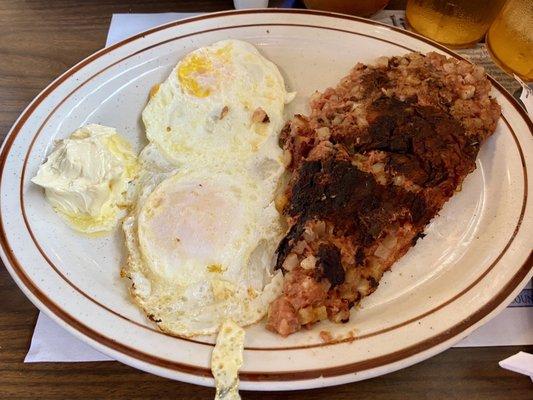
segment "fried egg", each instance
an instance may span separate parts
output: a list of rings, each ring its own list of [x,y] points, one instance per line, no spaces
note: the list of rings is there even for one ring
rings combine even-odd
[[[283,124],[283,108],[295,96],[286,91],[283,79],[277,67],[261,55],[253,45],[240,40],[225,40],[206,47],[200,48],[185,56],[177,65],[166,80],[153,88],[149,102],[142,114],[148,140],[156,145],[163,154],[177,166],[202,167],[207,164],[229,165],[232,169],[245,164],[260,150],[265,141],[277,135]]]
[[[144,178],[143,187],[135,210],[123,223],[129,257],[122,273],[133,281],[131,291],[136,302],[162,330],[180,336],[188,336],[216,333],[223,322],[229,318],[242,327],[260,320],[265,315],[269,303],[281,293],[281,275],[272,273],[270,268],[277,243],[284,232],[271,196],[264,196],[262,183],[243,175],[192,169],[162,172],[152,167],[152,173],[147,169],[141,174]]]

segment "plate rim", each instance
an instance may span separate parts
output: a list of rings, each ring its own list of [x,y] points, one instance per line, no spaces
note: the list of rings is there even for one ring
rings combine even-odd
[[[340,14],[310,10],[265,9],[263,10],[248,10],[226,11],[197,16],[164,24],[133,36],[106,48],[100,50],[84,59],[62,74],[37,95],[16,121],[6,137],[2,145],[0,158],[0,182],[3,176],[6,160],[12,145],[20,130],[41,102],[70,76],[88,64],[107,53],[132,41],[152,33],[179,25],[198,21],[198,20],[215,18],[240,14],[263,13],[312,14],[322,16],[353,20],[371,25],[378,25],[405,35],[411,36],[430,44],[456,58],[465,59],[440,45],[416,34],[370,20]],[[518,271],[524,273],[522,278],[518,277],[518,272],[501,291],[473,315],[475,315],[488,307],[488,311],[467,327],[459,330],[457,335],[448,335],[446,339],[439,341],[433,346],[411,354],[412,357],[419,356],[445,342],[453,339],[473,326],[481,320],[492,314],[510,297],[508,289],[513,292],[528,274],[528,270],[533,262],[532,253]],[[8,243],[3,224],[1,224],[1,234],[2,258],[7,267],[19,264],[20,272],[25,272],[8,246],[4,247]],[[526,122],[531,132],[533,124],[523,109],[509,93],[489,75],[492,85],[499,89],[498,91],[505,96]],[[70,321],[73,325],[60,318],[56,309],[55,313],[39,300],[38,301],[48,314],[52,313],[55,319],[61,319],[62,325],[67,324],[71,330],[75,330],[80,337],[87,337],[84,333],[75,327],[79,321]],[[39,299],[32,289],[41,292],[26,275],[27,280],[21,288],[30,291]],[[313,376],[309,377],[297,376],[291,372],[281,373],[285,375],[291,375],[288,380],[299,379],[316,379],[316,370],[310,370]],[[527,197],[527,170],[524,164],[525,193]],[[527,199],[525,199],[521,216],[524,214]],[[391,362],[405,360],[411,356],[407,356]],[[203,376],[210,376],[210,370],[204,369],[207,373]],[[275,376],[272,380],[277,381],[281,376]],[[201,367],[193,366],[194,370],[202,369]],[[345,371],[334,376],[340,376],[346,373]],[[420,342],[410,347],[417,346],[424,342]],[[345,366],[332,368],[336,370]],[[12,271],[8,268],[9,272],[13,276]],[[113,342],[114,347],[119,343]],[[507,292],[503,294],[503,301],[501,292]],[[104,348],[106,344],[100,343]],[[23,277],[17,275],[23,281]],[[100,333],[92,331],[97,335]],[[91,330],[88,326],[84,327]],[[181,371],[187,373],[192,372]]]

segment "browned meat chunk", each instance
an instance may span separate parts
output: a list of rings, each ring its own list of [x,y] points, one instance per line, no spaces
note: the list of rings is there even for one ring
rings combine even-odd
[[[270,329],[277,332],[281,335],[286,336],[299,330],[300,326],[295,309],[285,296],[277,299],[269,306],[268,317],[271,322]]]
[[[265,111],[260,107],[259,107],[253,112],[252,117],[252,122],[257,123],[267,123],[270,121],[269,117]]]

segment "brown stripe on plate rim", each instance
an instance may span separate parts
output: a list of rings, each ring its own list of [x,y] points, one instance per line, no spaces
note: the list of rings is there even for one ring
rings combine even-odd
[[[4,144],[4,148],[2,152],[0,170],[2,173],[5,165],[6,156],[16,136],[15,130],[19,130],[39,103],[56,87],[72,74],[86,65],[96,58],[111,50],[146,34],[160,30],[170,26],[174,26],[183,23],[193,22],[195,20],[206,18],[213,18],[223,16],[230,14],[253,13],[255,11],[241,11],[237,12],[230,12],[218,13],[214,15],[195,17],[190,20],[171,23],[144,33],[135,36],[108,48],[102,50],[78,64],[55,81],[33,101],[17,122],[10,135]],[[479,315],[481,311],[486,311],[478,320],[482,318],[494,308],[492,304],[500,304],[514,288],[525,276],[531,267],[531,255],[526,262],[515,276],[497,296],[476,313],[473,315]],[[438,341],[436,343],[430,344],[428,348],[454,336],[449,334],[455,327],[450,330],[425,341],[394,353],[390,355],[379,357],[381,360],[385,357],[389,357],[390,361],[399,354],[399,359],[405,358],[425,349],[420,350],[420,346],[424,347],[424,343],[433,339]],[[305,13],[329,16],[334,17],[355,20],[368,24],[379,25],[403,34],[410,34],[437,47],[458,58],[462,58],[442,47],[422,38],[417,35],[374,22],[347,16],[332,14],[334,13],[311,12],[300,10],[292,10],[287,13]],[[339,375],[339,368],[348,368],[350,372],[356,372],[353,370],[359,368],[354,364],[337,367],[331,369],[320,371],[296,371],[293,373],[283,373],[282,376],[286,379],[292,380],[309,373],[315,374],[330,371],[331,375],[327,376]],[[21,270],[16,272],[22,272],[21,266],[16,259],[10,248],[6,248],[4,240],[7,240],[2,222],[0,227],[2,243],[7,256],[12,263],[12,267],[16,265]],[[80,329],[86,330],[85,334],[89,337],[95,336],[97,337],[102,336],[75,320],[72,322],[81,326],[75,326],[65,321],[75,329],[82,332]],[[278,379],[281,377],[273,377],[273,374],[269,373],[264,374],[260,373],[246,374],[242,376],[251,380],[262,380],[261,376],[268,376],[269,380]],[[516,106],[516,102],[497,82],[495,86],[499,87],[502,94],[512,101],[511,103],[519,112],[523,117],[524,113],[521,108]],[[361,368],[365,369],[381,365],[376,359],[363,361],[356,364],[360,364],[366,362],[370,364]],[[471,325],[461,328],[462,323],[473,321],[472,315],[471,318],[458,324],[459,328],[458,333],[462,332],[466,328]],[[28,289],[33,289],[38,291],[31,281],[24,283],[29,284]],[[264,10],[260,12],[288,12],[284,10]],[[194,371],[200,371],[200,376],[203,376],[201,371],[205,369],[193,367]],[[170,361],[171,366],[183,367],[184,366]],[[163,366],[160,362],[168,362],[168,360],[158,360],[157,365]],[[95,339],[106,346],[112,348],[117,348],[105,344],[99,340]],[[143,354],[131,348],[136,355]],[[438,339],[442,335],[446,335],[445,339]],[[57,312],[61,313],[64,311],[57,308]],[[111,341],[112,345],[117,345],[115,341]],[[190,371],[182,371],[188,373],[195,373]],[[532,125],[527,118],[528,125]],[[523,167],[525,168],[524,161],[522,159]],[[314,375],[306,379],[318,376]],[[135,357],[145,361],[143,358]],[[124,350],[125,354],[130,355]],[[376,362],[380,365],[375,366]],[[520,278],[523,272],[523,276],[520,280]],[[154,357],[149,356],[151,360]],[[324,27],[318,27],[322,28],[328,29]],[[107,338],[101,337],[105,340]]]

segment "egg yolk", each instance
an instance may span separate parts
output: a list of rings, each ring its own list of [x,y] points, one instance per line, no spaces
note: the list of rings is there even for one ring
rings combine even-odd
[[[184,89],[193,96],[201,98],[209,96],[211,91],[210,88],[203,85],[199,82],[199,78],[210,73],[213,69],[211,61],[208,57],[204,55],[192,54],[183,61],[180,65],[177,72],[179,81]]]
[[[216,74],[219,73],[222,67],[231,62],[232,45],[227,45],[212,52],[203,53],[193,53],[186,57],[181,63],[177,71],[177,75],[180,83],[187,92],[195,97],[202,98],[210,96],[213,85],[209,83],[216,82]]]
[[[139,214],[139,242],[144,256],[149,262],[151,270],[161,276],[172,276],[185,280],[190,278],[191,274],[208,273],[224,273],[228,264],[224,261],[245,233],[242,227],[244,223],[242,216],[241,203],[236,193],[222,186],[207,183],[183,182],[175,177],[164,182],[149,198]],[[203,272],[197,271],[199,265]]]

